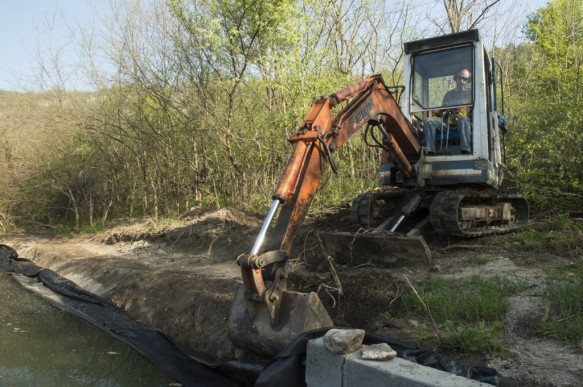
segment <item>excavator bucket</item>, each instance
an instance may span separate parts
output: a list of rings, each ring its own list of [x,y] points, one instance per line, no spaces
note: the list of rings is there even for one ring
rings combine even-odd
[[[236,289],[229,320],[229,332],[231,340],[236,347],[245,349],[251,352],[269,357],[273,357],[288,343],[304,332],[311,330],[328,327],[333,327],[332,321],[316,293],[302,293],[286,290],[282,292],[282,300],[277,324],[272,325],[269,312],[262,300],[254,300],[246,294],[246,288],[241,283]]]
[[[432,260],[430,249],[422,236],[405,236],[387,232],[377,232],[352,233],[346,232],[318,232],[319,237],[322,242],[325,255],[332,256],[337,263],[355,266],[368,263],[383,267],[391,267],[421,264],[429,264]]]

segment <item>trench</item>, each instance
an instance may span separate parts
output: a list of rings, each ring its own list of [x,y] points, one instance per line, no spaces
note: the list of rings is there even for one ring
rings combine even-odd
[[[262,387],[305,386],[306,350],[308,341],[325,335],[327,328],[305,332],[290,343],[272,359],[254,359],[219,361],[178,347],[163,333],[148,328],[129,318],[110,302],[87,291],[53,271],[38,266],[28,259],[18,258],[16,251],[8,246],[0,244],[0,342],[3,348],[0,352],[0,385],[85,386],[249,386]],[[384,342],[390,345],[401,358],[490,384],[499,385],[496,371],[488,368],[467,366],[441,355],[417,348],[367,331],[363,344],[369,345]]]

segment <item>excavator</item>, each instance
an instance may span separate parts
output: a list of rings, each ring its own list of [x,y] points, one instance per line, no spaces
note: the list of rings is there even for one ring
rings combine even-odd
[[[243,281],[236,289],[229,320],[229,336],[236,347],[265,356],[273,356],[297,336],[306,331],[334,325],[316,293],[302,293],[288,290],[286,266],[297,231],[301,226],[327,166],[338,172],[333,153],[362,128],[366,144],[380,149],[380,190],[359,195],[352,204],[352,217],[365,231],[354,234],[345,232],[321,233],[323,249],[338,262],[355,263],[367,262],[382,266],[389,266],[408,261],[429,263],[432,255],[424,237],[430,233],[463,237],[474,237],[524,228],[528,221],[528,203],[522,196],[501,193],[505,160],[504,141],[508,126],[505,116],[500,64],[488,56],[477,29],[404,43],[403,85],[387,87],[381,75],[370,76],[333,94],[317,99],[297,131],[289,140],[295,147],[286,166],[267,215],[250,252],[237,258]],[[445,117],[464,113],[471,123],[470,151],[463,151],[456,122]],[[444,94],[455,86],[455,78],[460,69],[467,70],[464,87],[469,98],[444,103]],[[431,126],[437,129],[433,136],[427,132]],[[429,148],[427,137],[436,140]]]

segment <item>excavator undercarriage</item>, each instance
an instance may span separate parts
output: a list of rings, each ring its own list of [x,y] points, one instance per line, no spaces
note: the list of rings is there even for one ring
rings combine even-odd
[[[423,237],[430,233],[434,233],[438,236],[473,237],[504,233],[525,227],[528,221],[528,205],[525,199],[518,195],[505,195],[493,190],[480,191],[469,189],[459,189],[434,192],[422,192],[407,190],[393,190],[373,192],[361,195],[354,200],[351,210],[353,221],[361,226],[361,230],[355,233],[345,232],[319,232],[327,253],[334,257],[335,261],[344,264],[355,265],[367,263],[386,267],[430,263],[432,259],[430,250]]]
[[[354,200],[352,207],[352,220],[366,229],[371,228],[389,230],[388,226],[394,223],[406,207],[412,203],[416,206],[414,210],[409,212],[403,220],[403,226],[391,230],[410,236],[425,234],[432,231],[439,234],[463,237],[478,237],[486,235],[504,233],[525,227],[528,221],[528,203],[521,195],[506,195],[495,190],[456,189],[433,192],[428,192],[421,194],[406,190],[396,190],[367,193],[361,195]],[[424,196],[421,200],[417,197]]]

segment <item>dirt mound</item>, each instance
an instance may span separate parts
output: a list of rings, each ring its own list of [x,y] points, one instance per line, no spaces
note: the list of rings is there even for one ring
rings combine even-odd
[[[238,210],[230,209],[213,210],[200,208],[196,208],[181,216],[179,220],[163,225],[158,224],[152,220],[118,226],[97,235],[94,241],[108,245],[130,244],[130,250],[144,254],[149,250],[162,248],[167,251],[182,252],[194,255],[204,255],[218,262],[227,262],[235,259],[239,255],[248,251],[252,245],[261,222],[258,218]]]

